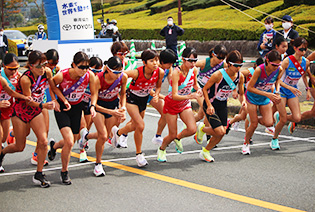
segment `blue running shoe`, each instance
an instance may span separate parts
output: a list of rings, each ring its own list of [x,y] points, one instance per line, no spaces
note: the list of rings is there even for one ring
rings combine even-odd
[[[272,139],[270,145],[270,146],[272,150],[280,150],[279,142],[278,139]]]
[[[279,112],[277,110],[274,114],[275,125],[273,126],[276,126],[280,120]]]

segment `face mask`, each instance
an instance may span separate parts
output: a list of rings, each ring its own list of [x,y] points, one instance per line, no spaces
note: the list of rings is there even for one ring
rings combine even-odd
[[[39,32],[43,32],[42,28],[41,30],[40,28]]]
[[[291,27],[291,22],[284,22],[283,24],[282,22],[282,27],[286,30],[290,29]]]
[[[265,24],[265,27],[267,31],[271,30],[273,28],[273,24]]]
[[[169,26],[172,26],[173,25],[173,21],[171,20],[167,22]]]

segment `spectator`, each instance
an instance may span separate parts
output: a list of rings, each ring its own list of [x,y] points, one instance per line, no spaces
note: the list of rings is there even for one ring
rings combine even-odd
[[[292,43],[298,36],[299,38],[299,34],[296,30],[292,29],[293,24],[293,20],[291,16],[287,15],[284,15],[282,19],[282,26],[284,29],[277,32],[275,41],[276,40],[280,37],[284,37],[287,41],[289,45],[288,49],[286,52],[286,56],[291,55],[295,53],[293,46],[289,44]]]
[[[276,31],[273,28],[274,24],[273,23],[274,21],[272,17],[267,17],[264,22],[266,30],[261,34],[259,42],[257,48],[262,58],[263,57],[268,53],[268,52],[272,50],[273,46],[273,42],[276,35]]]
[[[38,32],[35,33],[35,36],[36,40],[46,40],[47,38],[47,36],[45,32],[44,31],[44,26],[41,24],[39,24],[38,27]]]
[[[0,28],[0,58],[2,61],[3,63],[5,55],[8,53],[8,40],[6,36],[5,34],[4,36],[4,29],[2,28]]]
[[[166,38],[166,48],[169,49],[173,50],[176,55],[176,59],[177,57],[177,36],[180,36],[184,34],[184,30],[178,26],[173,23],[173,19],[172,17],[168,17],[167,22],[167,26],[166,26],[160,31],[160,35]]]

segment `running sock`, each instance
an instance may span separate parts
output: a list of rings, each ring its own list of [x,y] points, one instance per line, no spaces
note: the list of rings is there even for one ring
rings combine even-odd
[[[203,148],[203,152],[208,152],[210,151],[205,148]]]
[[[142,154],[142,152],[138,153],[135,154],[137,155]]]
[[[207,141],[210,140],[211,136],[212,135],[206,135],[207,139]]]
[[[102,163],[95,163],[95,167],[96,166],[100,164]]]
[[[156,138],[159,137],[161,137],[161,135],[156,134]]]
[[[125,137],[129,136],[126,134],[125,134],[121,134]]]
[[[34,151],[34,157],[38,156],[37,155],[36,151],[35,153]]]

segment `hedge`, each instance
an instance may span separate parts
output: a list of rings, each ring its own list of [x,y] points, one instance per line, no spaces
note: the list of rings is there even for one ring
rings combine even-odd
[[[284,4],[287,8],[288,7],[295,5],[299,5],[303,4],[310,5],[315,5],[315,1],[313,0],[284,0]]]
[[[9,39],[8,40],[8,50],[9,48],[8,52],[11,53],[15,53],[13,54],[18,55],[18,51],[17,46],[15,42]]]
[[[171,9],[175,7],[176,7],[176,6],[178,3],[178,1],[171,1],[171,2],[164,5],[160,4],[155,6],[154,5],[150,7],[151,13],[150,11],[150,15],[156,14],[157,13],[161,13]],[[162,3],[161,1],[160,3]]]

